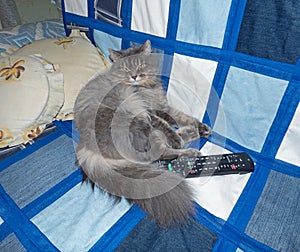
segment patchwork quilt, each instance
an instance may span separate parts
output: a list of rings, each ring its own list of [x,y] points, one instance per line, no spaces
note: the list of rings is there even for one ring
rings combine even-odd
[[[168,59],[164,63],[162,78],[168,101],[174,107],[197,118],[212,127],[213,133],[209,139],[197,141],[191,144],[205,155],[235,152],[247,152],[255,162],[255,172],[242,175],[230,175],[193,178],[187,179],[194,189],[195,217],[188,226],[163,229],[151,220],[142,210],[123,199],[116,204],[103,192],[81,182],[81,174],[75,163],[75,150],[79,135],[72,121],[55,122],[55,129],[44,137],[24,149],[0,161],[0,251],[7,251],[239,251],[299,251],[300,245],[300,179],[300,2],[289,0],[214,0],[210,1],[198,0],[74,0],[62,2],[62,12],[66,33],[74,26],[84,27],[93,43],[99,47],[104,54],[108,55],[108,48],[121,49],[150,40],[155,52],[165,54]]]

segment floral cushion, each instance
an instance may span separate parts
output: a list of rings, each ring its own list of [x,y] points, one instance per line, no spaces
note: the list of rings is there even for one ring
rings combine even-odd
[[[61,71],[64,75],[64,86],[65,100],[63,105],[56,119],[65,120],[69,120],[73,119],[73,107],[78,94],[81,89],[96,72],[102,71],[108,67],[110,63],[108,59],[88,40],[84,33],[81,33],[77,30],[73,30],[69,37],[65,37],[56,39],[47,39],[35,41],[17,50],[13,55],[26,55],[38,53],[51,62],[59,63]]]
[[[0,58],[0,104],[1,108],[0,113],[0,147],[14,146],[22,143],[26,143],[40,134],[44,130],[46,125],[52,122],[63,104],[64,99],[63,84],[63,74],[57,68],[57,67],[38,55],[21,56],[13,55],[6,57]]]

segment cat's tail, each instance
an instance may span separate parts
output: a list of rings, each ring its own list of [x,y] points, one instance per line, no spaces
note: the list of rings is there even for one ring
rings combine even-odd
[[[131,202],[135,203],[147,212],[160,226],[167,227],[176,224],[186,224],[194,213],[194,209],[192,201],[192,192],[184,178],[170,171],[158,169],[156,164],[136,163],[125,160],[120,160],[106,159],[97,153],[83,148],[77,152],[78,162],[82,169],[89,179],[97,185],[111,194],[119,197],[123,196]]]

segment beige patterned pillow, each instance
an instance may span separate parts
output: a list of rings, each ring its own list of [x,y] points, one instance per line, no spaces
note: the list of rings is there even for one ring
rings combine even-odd
[[[54,62],[59,64],[61,71],[64,75],[64,82],[65,102],[56,119],[66,120],[73,119],[73,107],[78,94],[81,89],[96,72],[105,70],[109,66],[110,62],[87,38],[84,33],[81,33],[77,30],[73,30],[69,37],[54,39],[37,40],[23,47],[15,52],[14,55],[40,54],[51,62]]]
[[[63,104],[64,99],[63,80],[63,74],[56,69],[54,65],[38,55],[21,56],[13,55],[6,57],[0,58],[0,147],[12,146],[27,142],[38,136],[44,129],[47,123],[51,123]]]

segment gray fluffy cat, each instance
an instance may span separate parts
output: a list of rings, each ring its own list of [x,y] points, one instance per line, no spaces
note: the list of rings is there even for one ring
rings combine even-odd
[[[184,178],[170,171],[158,169],[154,161],[160,159],[171,159],[180,156],[190,156],[199,155],[199,151],[195,149],[183,149],[184,145],[200,137],[208,137],[211,132],[210,128],[196,119],[168,106],[165,94],[162,87],[159,74],[161,61],[160,57],[151,53],[151,46],[150,41],[146,41],[144,45],[119,51],[110,50],[110,56],[113,61],[112,66],[106,71],[96,76],[81,90],[75,105],[75,123],[80,133],[80,140],[77,147],[77,159],[83,173],[83,179],[89,181],[103,189],[116,198],[124,197],[142,208],[162,226],[166,227],[175,224],[186,223],[193,214],[192,192]],[[174,130],[175,125],[178,129]]]

